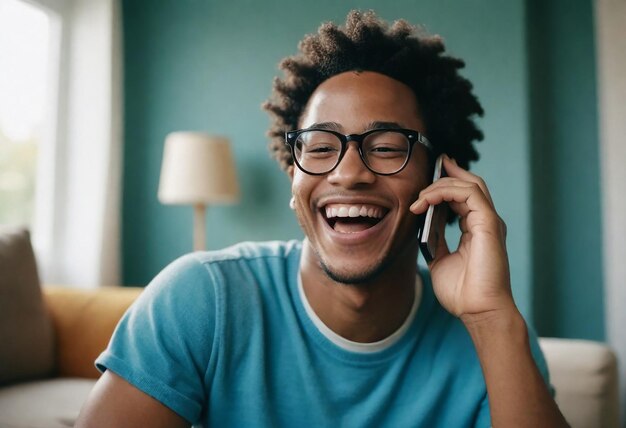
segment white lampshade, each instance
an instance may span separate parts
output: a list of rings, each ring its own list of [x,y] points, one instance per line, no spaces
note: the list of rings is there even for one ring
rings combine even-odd
[[[239,200],[239,188],[236,176],[235,166],[228,139],[224,137],[213,136],[198,132],[173,132],[166,137],[158,194],[159,202],[166,204],[188,204],[233,203]]]

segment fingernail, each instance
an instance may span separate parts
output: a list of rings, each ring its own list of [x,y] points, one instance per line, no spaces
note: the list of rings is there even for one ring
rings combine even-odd
[[[418,208],[418,207],[423,201],[422,199],[418,199],[410,206],[410,210],[414,210]]]

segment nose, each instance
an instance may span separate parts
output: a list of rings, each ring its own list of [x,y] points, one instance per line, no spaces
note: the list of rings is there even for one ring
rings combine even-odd
[[[376,175],[366,167],[358,151],[358,147],[356,142],[350,141],[344,155],[340,162],[335,169],[328,174],[327,179],[330,183],[341,186],[345,188],[353,188],[365,184],[372,184],[376,179]]]

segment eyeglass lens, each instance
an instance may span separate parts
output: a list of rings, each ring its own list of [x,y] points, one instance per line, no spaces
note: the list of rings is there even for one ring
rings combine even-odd
[[[408,138],[402,133],[391,130],[382,130],[367,135],[363,140],[361,148],[362,158],[365,163],[372,171],[383,174],[391,174],[400,170],[406,162],[409,154],[410,146]],[[320,130],[312,130],[301,133],[298,137],[294,145],[296,159],[301,168],[310,173],[319,174],[325,173],[331,170],[337,165],[341,158],[342,144],[340,139],[332,133]]]

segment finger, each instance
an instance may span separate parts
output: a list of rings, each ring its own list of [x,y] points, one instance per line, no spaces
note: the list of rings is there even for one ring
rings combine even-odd
[[[444,155],[444,166],[446,173],[449,177],[457,178],[469,182],[471,182],[478,185],[487,198],[491,205],[495,207],[491,196],[488,188],[485,181],[481,177],[474,174],[466,170],[459,166],[455,160],[448,157]]]
[[[436,192],[440,189],[451,188],[455,188],[464,189],[471,192],[476,192],[481,193],[488,201],[487,195],[483,191],[483,190],[478,183],[457,178],[445,177],[426,187],[420,192],[420,196],[425,195],[432,192]]]
[[[420,214],[428,208],[429,204],[425,202],[423,196],[430,192],[435,191],[438,189],[450,186],[465,187],[463,188],[471,189],[476,188],[476,184],[469,182],[453,178],[444,177],[432,184],[422,190],[419,195],[418,199],[411,205],[409,209],[416,214]]]
[[[413,212],[418,213],[424,206],[437,205],[443,202],[450,202],[450,207],[454,212],[463,217],[467,215],[472,211],[477,211],[496,214],[492,205],[476,183],[469,186],[441,186],[421,192],[418,200],[411,207]]]
[[[422,190],[422,192],[427,192],[440,187],[450,186],[467,187],[467,188],[476,187],[482,192],[483,191],[478,184],[472,181],[464,180],[459,178],[453,177],[442,177],[442,178],[431,184]]]

